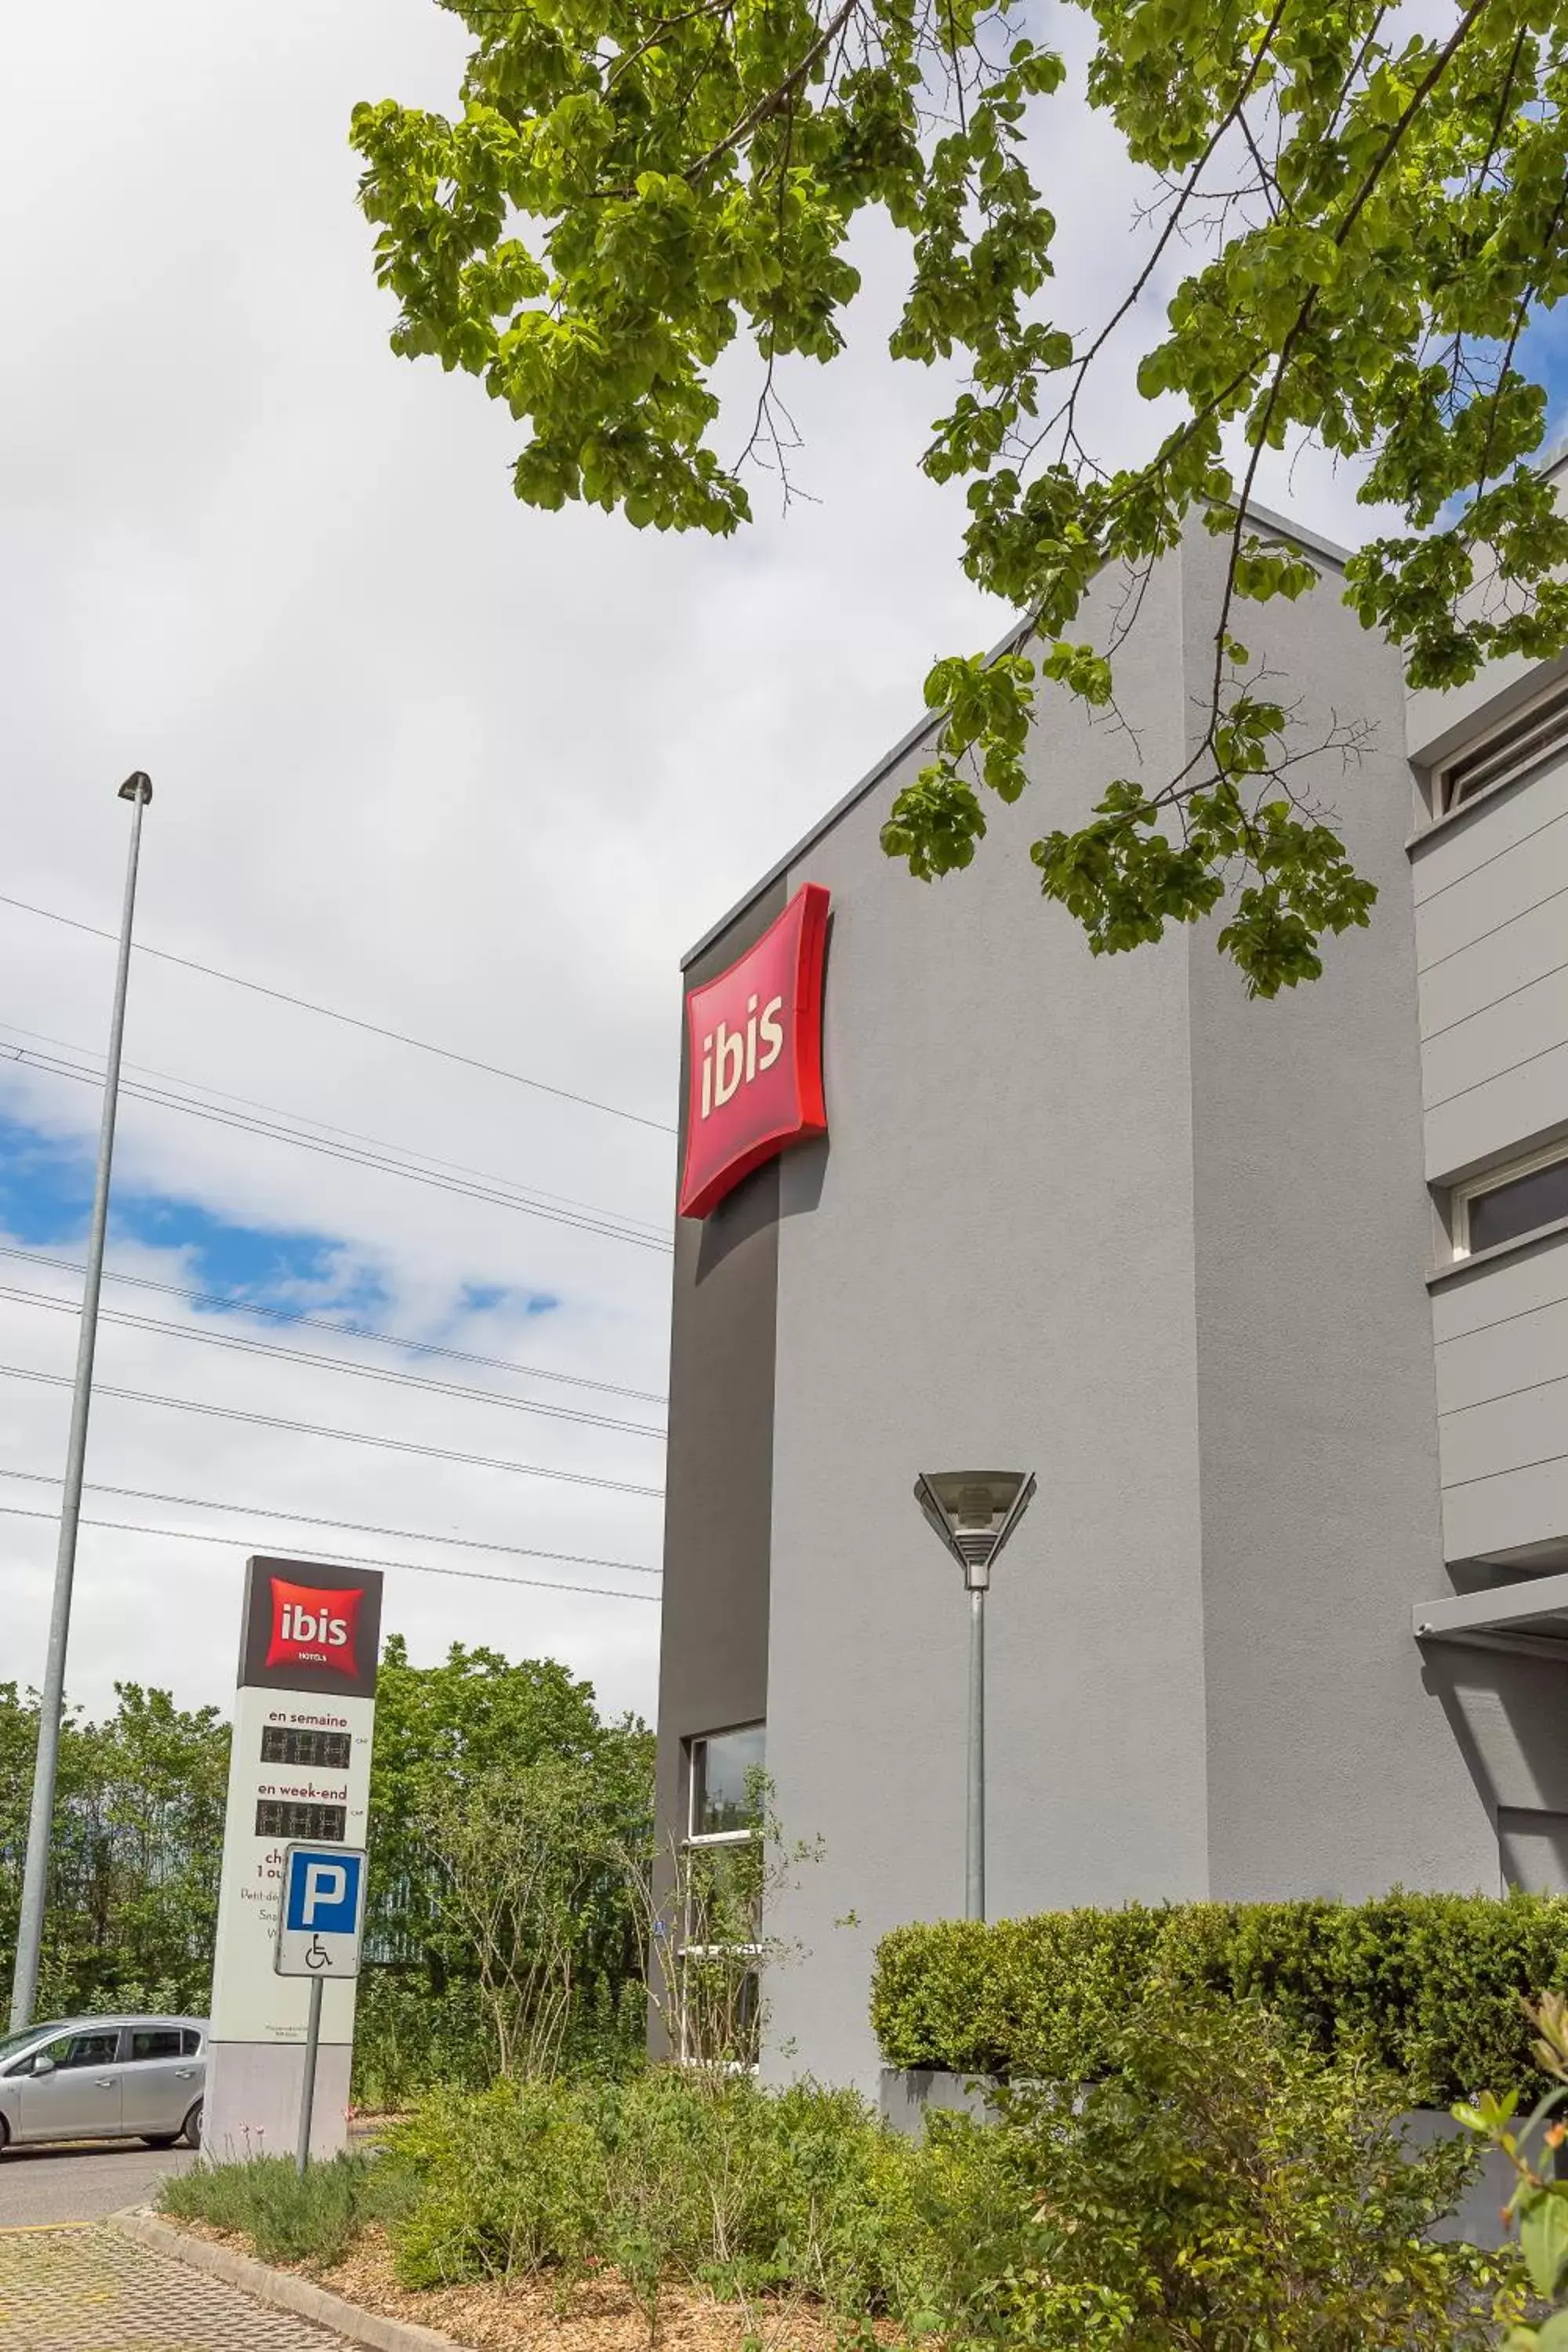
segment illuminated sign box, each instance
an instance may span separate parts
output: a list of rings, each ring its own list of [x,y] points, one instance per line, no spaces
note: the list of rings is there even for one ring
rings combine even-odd
[[[749,1172],[788,1147],[827,1131],[822,1076],[823,981],[829,892],[818,884],[805,884],[756,944],[719,977],[689,993],[687,1002],[689,1073],[685,1147],[679,1206],[682,1216],[704,1219]]]

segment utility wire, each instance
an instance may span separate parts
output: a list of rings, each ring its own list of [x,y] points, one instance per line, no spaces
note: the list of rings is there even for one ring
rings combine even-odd
[[[260,1112],[289,1124],[366,1147],[419,1165],[473,1178],[535,1203],[542,1201],[577,1213],[646,1232],[659,1241],[668,1242],[667,1225],[552,1193],[534,1185],[523,1186],[490,1171],[421,1151],[252,1097],[147,1066],[126,1062],[122,1068],[182,1090],[189,1096],[212,1097],[219,1103],[237,1104],[247,1112]],[[73,1055],[101,1083],[101,1057],[90,1048],[11,1023],[0,1023],[0,1027],[11,1034]]]
[[[88,1491],[100,1495],[226,1513],[255,1519],[289,1521],[298,1524],[423,1543],[433,1543],[515,1557],[612,1570],[658,1578],[663,1573],[659,1568],[607,1558],[568,1554],[539,1548],[489,1542],[476,1538],[339,1519],[304,1512],[222,1502],[212,1499],[125,1487],[88,1480]],[[61,1480],[54,1475],[0,1467],[0,1477],[59,1486]]]
[[[351,1566],[363,1566],[453,1578],[458,1580],[485,1580],[507,1586],[522,1586],[656,1604],[659,1596],[641,1591],[595,1587],[531,1577],[322,1551],[315,1555],[324,1562]],[[234,1540],[219,1535],[189,1530],[146,1527],[141,1524],[82,1517],[79,1526],[126,1532],[165,1539],[178,1539],[225,1547]],[[58,1514],[26,1509],[18,1506],[0,1505],[0,1514],[28,1519],[56,1521]]]
[[[669,1240],[613,1222],[613,1213],[555,1209],[510,1192],[421,1169],[380,1152],[350,1149],[271,1122],[200,1104],[121,1077],[120,1094],[249,1134],[289,1143],[300,1149],[380,1172],[391,1173],[437,1191],[514,1211],[601,1237],[615,1239],[668,1255],[673,1246]],[[20,1064],[96,1087],[102,1085],[100,1074],[20,1046],[0,1046],[0,1055]]]
[[[663,1133],[674,1133],[672,1125],[576,1093],[384,1025],[157,948],[138,940],[134,944],[138,952],[264,997],[334,1020],[343,1024],[534,1090]],[[113,932],[0,892],[0,902],[96,938],[114,939]]]
[[[300,1434],[319,1436],[370,1447],[473,1466],[482,1466],[640,1496],[660,1498],[663,1488],[607,1478],[604,1476],[465,1453],[400,1439],[301,1422],[201,1401],[177,1398],[95,1382],[95,1395],[141,1402]],[[12,1365],[0,1365],[0,1376],[47,1386],[71,1388],[70,1377]]]
[[[221,1293],[205,1292],[106,1268],[103,1279],[180,1298],[211,1309],[244,1314],[339,1335],[368,1339],[385,1346],[604,1392],[634,1401],[663,1405],[668,1401],[663,1394],[476,1353],[436,1342],[384,1332],[367,1325],[335,1321],[303,1312]],[[82,1264],[15,1244],[0,1244],[0,1257],[10,1257],[76,1275],[86,1273]]]
[[[197,1329],[159,1318],[100,1309],[100,1320],[157,1335],[231,1349],[446,1397],[474,1402],[663,1442],[664,1432],[644,1423],[586,1412],[575,1408],[511,1396],[499,1391],[331,1359],[315,1351],[289,1348],[277,1342]],[[76,1301],[0,1283],[0,1298],[75,1316],[79,1310]]]

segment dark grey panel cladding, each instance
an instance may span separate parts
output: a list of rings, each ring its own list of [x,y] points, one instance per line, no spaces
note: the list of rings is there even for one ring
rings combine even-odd
[[[683,1740],[702,1733],[763,1718],[766,1709],[777,1272],[779,1170],[776,1160],[752,1172],[705,1222],[678,1219],[675,1244],[658,1731],[658,1805],[661,1843],[678,1822]],[[749,948],[783,909],[787,895],[782,877],[688,968],[687,989],[705,984]],[[687,1091],[683,1001],[681,1083],[682,1122]]]

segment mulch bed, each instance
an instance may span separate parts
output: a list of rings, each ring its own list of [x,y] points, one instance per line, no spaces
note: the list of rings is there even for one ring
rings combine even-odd
[[[605,2275],[562,2287],[547,2279],[411,2290],[397,2283],[386,2233],[371,2226],[342,2263],[330,2270],[282,2264],[365,2310],[431,2328],[478,2352],[651,2352],[648,2316],[619,2277]],[[821,2305],[803,2297],[765,2298],[745,2303],[721,2303],[704,2289],[670,2284],[660,2296],[656,2352],[837,2352],[846,2330]],[[250,2252],[249,2242],[200,2222],[162,2218],[193,2234]],[[879,2323],[876,2336],[890,2347],[897,2343],[896,2332]]]

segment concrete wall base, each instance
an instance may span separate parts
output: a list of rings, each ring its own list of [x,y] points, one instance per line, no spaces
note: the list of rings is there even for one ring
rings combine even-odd
[[[262,2156],[292,2156],[296,2149],[304,2071],[304,2043],[214,2042],[208,2045],[202,2152],[211,2163],[242,2161]],[[352,2044],[322,2042],[319,2052],[310,2146],[311,2158],[328,2158],[346,2148]]]

